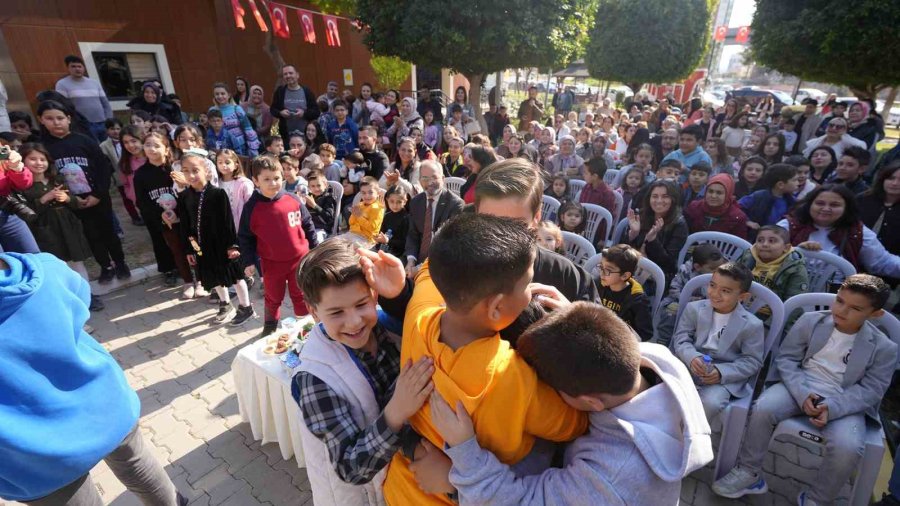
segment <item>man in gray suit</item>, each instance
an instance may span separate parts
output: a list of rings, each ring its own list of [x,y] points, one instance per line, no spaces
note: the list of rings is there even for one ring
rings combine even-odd
[[[831,310],[804,314],[790,329],[774,361],[780,381],[765,390],[754,404],[739,455],[738,465],[711,487],[717,494],[731,498],[767,492],[767,486],[761,475],[761,467],[776,425],[785,419],[802,416],[824,435],[825,449],[821,466],[810,490],[801,493],[797,503],[802,505],[831,504],[856,467],[864,450],[867,420],[878,425],[878,407],[888,387],[897,364],[898,345],[867,320],[884,314],[883,307],[890,295],[890,288],[879,278],[864,273],[847,277],[839,290]]]
[[[415,196],[410,202],[409,219],[409,228],[406,241],[405,254],[407,260],[406,271],[410,278],[415,275],[417,265],[421,264],[427,258],[430,245],[433,235],[443,223],[461,212],[465,202],[444,187],[443,170],[439,163],[431,160],[421,161],[419,179],[424,191]]]
[[[699,385],[698,389],[708,421],[712,422],[727,405],[732,398],[739,398],[752,394],[753,385],[749,383],[761,369],[764,351],[764,324],[740,304],[749,297],[749,290],[752,284],[752,273],[743,265],[735,263],[726,263],[715,270],[709,284],[707,298],[689,303],[680,318],[673,339],[675,353],[685,364],[696,378]],[[709,365],[703,360],[709,356]]]

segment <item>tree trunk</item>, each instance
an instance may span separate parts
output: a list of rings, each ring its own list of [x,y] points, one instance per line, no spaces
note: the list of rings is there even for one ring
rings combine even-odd
[[[479,73],[473,74],[463,74],[468,80],[470,84],[469,92],[468,94],[470,103],[472,104],[475,114],[475,119],[481,127],[483,133],[487,136],[487,126],[483,116],[483,113],[481,105],[481,91],[483,74]]]
[[[886,123],[889,119],[891,110],[895,101],[900,90],[900,86],[894,86],[888,94],[885,100],[885,104],[880,114]]]
[[[275,69],[276,79],[275,87],[283,85],[282,78],[282,69],[285,65],[285,61],[275,41],[273,25],[268,9],[261,9],[265,22],[269,29],[264,35],[264,39],[263,50],[271,59]]]
[[[631,82],[627,83],[623,83],[631,89],[635,96],[636,95],[637,95],[639,91],[642,87],[645,84],[641,82]]]

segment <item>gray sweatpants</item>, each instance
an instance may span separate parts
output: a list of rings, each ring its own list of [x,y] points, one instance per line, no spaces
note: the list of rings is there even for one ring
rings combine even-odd
[[[136,425],[119,446],[106,456],[104,460],[119,480],[147,506],[182,506],[187,504],[187,500],[177,493],[175,486],[161,465],[152,454],[143,440],[139,429]],[[103,506],[102,500],[88,472],[74,482],[45,497],[31,501],[25,501],[25,504],[37,506]]]
[[[856,467],[864,451],[866,426],[864,413],[857,413],[829,421],[821,431],[826,440],[822,462],[808,496],[819,504],[831,504]],[[753,405],[739,456],[739,463],[760,473],[771,438],[778,423],[786,419],[797,416],[806,416],[782,383],[777,383],[764,391]]]

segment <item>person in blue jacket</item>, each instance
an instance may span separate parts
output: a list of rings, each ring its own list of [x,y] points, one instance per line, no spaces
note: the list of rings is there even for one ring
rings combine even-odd
[[[143,440],[137,423],[140,413],[140,401],[114,358],[82,328],[89,317],[90,289],[88,283],[64,263],[50,254],[0,253],[0,355],[3,359],[0,378],[0,499],[40,505],[101,505],[101,499],[88,472],[103,459],[123,484],[146,505],[181,506],[187,503]]]

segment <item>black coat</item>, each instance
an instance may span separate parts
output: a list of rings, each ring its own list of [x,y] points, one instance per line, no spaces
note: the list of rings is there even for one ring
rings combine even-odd
[[[238,240],[231,214],[228,196],[224,190],[208,184],[203,193],[202,211],[198,206],[201,193],[189,187],[178,195],[177,213],[180,220],[179,230],[185,255],[195,255],[199,278],[204,288],[210,290],[218,286],[229,287],[243,278],[240,258],[228,259],[228,249],[238,249]],[[199,244],[202,254],[197,255],[188,237],[193,237]],[[198,212],[202,214],[198,222]]]
[[[181,110],[178,105],[165,99],[159,100],[155,103],[151,104],[146,102],[141,95],[128,102],[127,107],[132,110],[142,110],[152,115],[158,115],[166,118],[167,122],[173,125],[180,125],[182,122]]]
[[[279,131],[286,145],[289,143],[289,132],[287,126],[287,120],[281,116],[281,112],[286,109],[284,103],[286,89],[286,85],[282,85],[275,90],[270,108],[270,113],[273,117],[278,119]],[[312,91],[307,87],[301,85],[301,89],[303,89],[307,105],[307,109],[304,111],[303,118],[308,122],[316,120],[320,115],[320,111],[317,104],[316,98]]]
[[[419,258],[420,246],[425,227],[425,221],[427,194],[423,192],[415,196],[411,201],[409,207],[409,225],[404,256],[411,256],[416,258],[418,263],[424,262],[425,258]],[[433,232],[437,231],[444,223],[462,211],[464,204],[462,199],[445,188],[439,196],[434,209]]]

